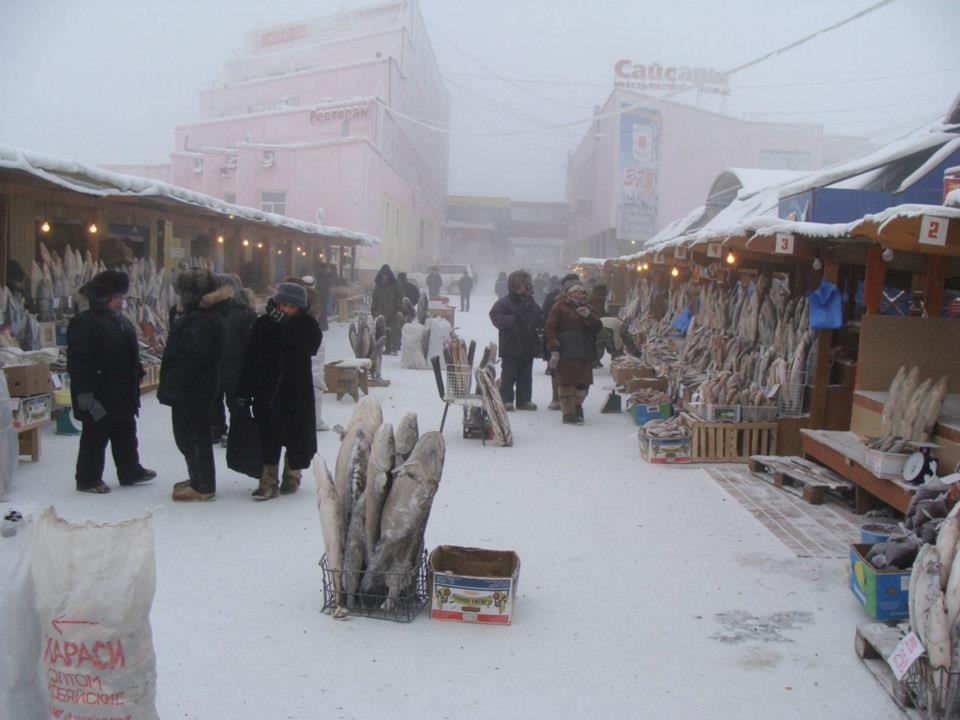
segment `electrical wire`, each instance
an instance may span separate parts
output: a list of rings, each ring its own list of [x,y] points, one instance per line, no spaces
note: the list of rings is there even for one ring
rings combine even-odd
[[[848,112],[912,105],[927,102],[944,102],[948,103],[952,101],[952,97],[945,100],[941,97],[933,97],[929,98],[920,98],[898,102],[842,108],[838,108],[813,110],[777,111],[771,112],[764,112],[742,111],[747,115],[760,116],[783,115],[806,115],[827,113]]]

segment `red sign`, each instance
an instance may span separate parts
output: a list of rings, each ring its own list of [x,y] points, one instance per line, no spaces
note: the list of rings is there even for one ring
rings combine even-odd
[[[350,106],[346,107],[325,109],[315,108],[311,110],[310,115],[311,122],[323,123],[328,122],[367,118],[370,113],[368,105]]]
[[[298,25],[269,31],[261,34],[259,41],[261,46],[265,47],[282,44],[308,36],[310,32],[308,25]]]
[[[952,191],[955,190],[960,189],[960,176],[954,177],[944,176],[944,201],[946,200],[946,196]]]

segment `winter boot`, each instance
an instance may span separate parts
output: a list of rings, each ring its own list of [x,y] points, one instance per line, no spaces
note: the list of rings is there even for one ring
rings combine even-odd
[[[515,405],[511,402],[504,402],[504,407],[507,412],[511,412],[515,410]]]
[[[516,403],[516,410],[527,411],[536,411],[538,408],[536,404],[531,402],[524,403]]]
[[[577,405],[575,412],[577,423],[581,425],[584,424],[584,413],[582,405]]]
[[[563,424],[569,424],[574,425],[579,424],[575,413],[563,413],[562,420]]]
[[[252,497],[257,500],[268,500],[277,497],[278,493],[278,465],[264,465],[258,487],[252,493]]]
[[[188,484],[184,487],[175,488],[172,494],[172,500],[179,502],[194,502],[211,500],[215,497],[215,493],[201,493]]]
[[[173,487],[174,487],[174,491],[185,488],[190,486],[190,480],[180,481],[175,483]]]
[[[282,478],[279,490],[280,494],[291,494],[297,492],[300,486],[301,478],[301,470],[294,470],[290,469],[287,458],[285,456],[282,474]]]
[[[561,409],[561,405],[559,401],[560,400],[554,400],[547,406],[551,410],[559,410]]]

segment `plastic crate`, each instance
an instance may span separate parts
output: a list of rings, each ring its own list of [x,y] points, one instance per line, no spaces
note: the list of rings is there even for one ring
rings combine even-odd
[[[323,590],[323,612],[332,615],[339,615],[345,608],[348,614],[400,622],[410,622],[430,603],[427,563],[427,555],[425,551],[421,555],[417,567],[409,573],[362,572],[363,576],[373,574],[376,578],[378,587],[385,588],[389,580],[396,580],[395,584],[401,589],[396,597],[389,600],[385,591],[374,592],[367,594],[360,592],[351,593],[337,592],[343,587],[344,570],[331,570],[327,565],[326,553],[321,558],[319,564],[322,572]]]
[[[879,451],[865,447],[864,452],[863,465],[872,473],[881,479],[901,480],[904,466],[909,455],[908,453],[892,453]]]

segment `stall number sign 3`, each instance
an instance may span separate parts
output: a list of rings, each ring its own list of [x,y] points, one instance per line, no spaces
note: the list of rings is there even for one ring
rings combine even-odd
[[[899,643],[893,653],[887,661],[894,673],[898,681],[904,677],[911,666],[924,652],[925,650],[918,637],[914,632],[910,632]]]
[[[717,242],[710,242],[707,246],[707,250],[706,254],[708,258],[721,258],[721,244]]]
[[[931,245],[942,246],[946,246],[948,219],[940,218],[924,215],[922,219],[921,227],[919,237],[919,243]]]
[[[794,252],[794,236],[791,234],[781,233],[777,233],[775,239],[775,253],[778,254],[792,255]]]

